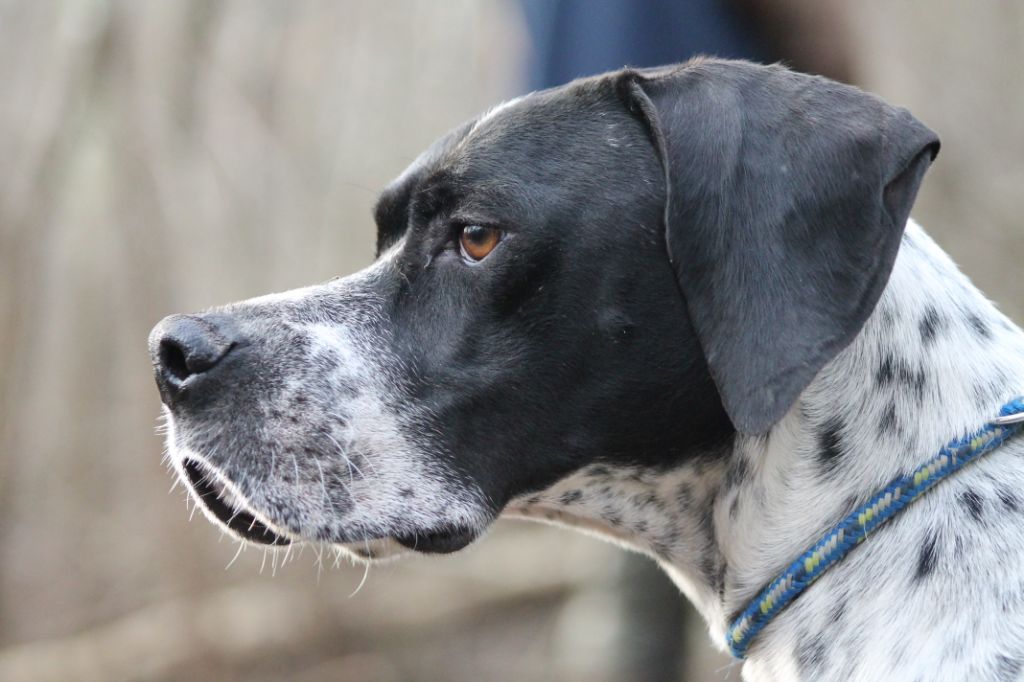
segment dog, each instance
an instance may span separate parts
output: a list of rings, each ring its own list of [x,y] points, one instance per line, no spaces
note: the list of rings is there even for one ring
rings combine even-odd
[[[908,216],[924,174],[939,150],[939,138],[911,114],[857,89],[776,66],[701,58],[675,67],[607,73],[507,102],[444,135],[384,190],[375,208],[378,258],[360,273],[301,289],[162,320],[148,339],[166,417],[169,460],[205,514],[237,539],[273,546],[309,541],[333,544],[368,562],[407,552],[449,553],[471,544],[499,516],[535,519],[584,530],[656,558],[701,613],[720,647],[731,620],[803,550],[889,481],[915,468],[953,438],[988,422],[1007,399],[1024,393],[1024,338]],[[936,487],[870,536],[772,621],[751,645],[742,671],[746,680],[999,680],[1020,678],[1024,659],[1024,442],[1012,440]]]

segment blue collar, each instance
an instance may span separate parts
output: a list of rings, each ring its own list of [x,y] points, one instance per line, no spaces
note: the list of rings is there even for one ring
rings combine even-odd
[[[907,505],[970,462],[993,450],[1024,428],[1024,396],[1011,401],[1001,408],[999,416],[974,433],[951,441],[939,453],[906,476],[896,478],[864,504],[851,513],[794,562],[759,594],[733,622],[726,635],[727,646],[734,657],[743,659],[752,641],[765,626],[829,568],[841,560],[871,532],[887,522]]]

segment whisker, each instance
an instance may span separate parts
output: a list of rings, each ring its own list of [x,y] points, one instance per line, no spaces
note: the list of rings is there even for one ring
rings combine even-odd
[[[231,568],[242,552],[246,546],[246,542],[239,541],[239,545],[237,550],[234,556],[224,569],[226,571]]]
[[[353,592],[348,596],[349,600],[359,593],[366,582],[370,571],[370,561],[367,559],[364,563],[364,570],[363,575],[359,583]],[[368,541],[364,540],[367,552],[370,553]]]
[[[346,453],[343,447],[334,437],[329,434],[326,434],[327,438],[337,447],[339,453],[344,459],[349,469],[350,477],[350,481],[354,483],[354,479],[352,476],[352,470],[354,469],[358,473],[361,478],[366,478],[365,474],[362,471],[352,460]],[[374,475],[378,477],[376,471],[374,470]]]

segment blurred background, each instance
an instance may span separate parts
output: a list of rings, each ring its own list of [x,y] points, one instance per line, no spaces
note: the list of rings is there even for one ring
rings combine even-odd
[[[986,292],[1019,322],[1024,320],[1024,80],[1024,5],[1017,0],[965,3],[954,0],[777,0],[408,1],[0,0],[0,680],[739,680],[738,670],[713,651],[702,625],[648,561],[567,531],[505,521],[469,551],[439,560],[413,559],[364,571],[308,552],[276,568],[257,550],[241,551],[198,515],[192,523],[180,489],[172,492],[154,427],[159,408],[144,344],[149,328],[163,316],[331,278],[367,266],[373,255],[372,205],[377,191],[441,133],[499,101],[536,87],[620,65],[684,60],[696,52],[777,60],[863,86],[907,107],[941,135],[944,149],[926,181],[914,214]]]

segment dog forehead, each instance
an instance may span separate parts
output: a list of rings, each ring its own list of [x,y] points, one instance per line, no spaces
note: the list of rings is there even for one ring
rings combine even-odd
[[[608,75],[575,81],[566,85],[521,96],[498,105],[440,137],[384,189],[374,209],[378,233],[378,256],[404,233],[415,213],[431,213],[434,208],[468,201],[484,211],[492,205],[522,209],[537,208],[537,200],[542,197],[567,199],[593,195],[594,190],[610,189],[611,194],[627,194],[637,188],[638,157],[652,156],[649,142],[640,122],[621,102]]]
[[[579,80],[557,88],[536,92],[505,102],[487,111],[470,126],[462,140],[451,148],[450,157],[486,155],[496,153],[509,153],[520,149],[535,155],[540,152],[547,156],[584,141],[588,144],[605,135],[608,129],[618,127],[632,118],[616,98],[607,78]]]

